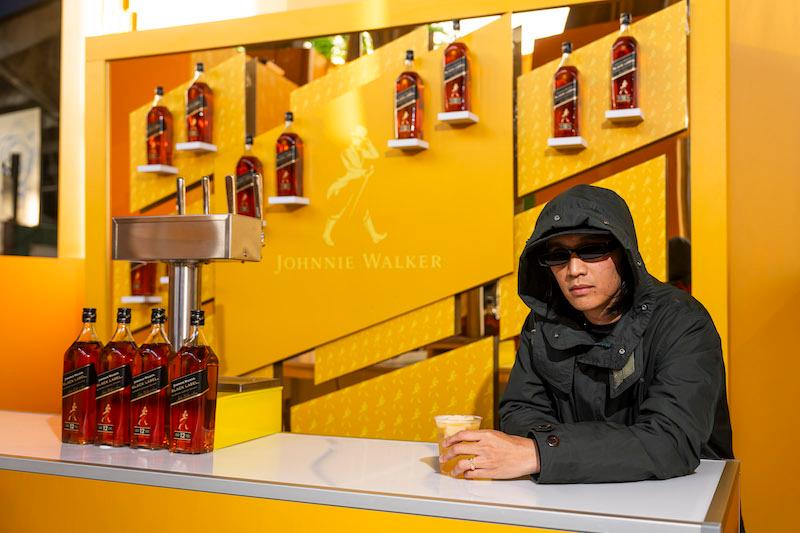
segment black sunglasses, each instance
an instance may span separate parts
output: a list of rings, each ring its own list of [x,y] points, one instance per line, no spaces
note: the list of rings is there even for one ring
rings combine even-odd
[[[615,250],[618,246],[617,241],[610,241],[606,242],[585,244],[574,249],[559,248],[547,251],[541,254],[537,257],[539,265],[548,267],[564,265],[569,262],[573,254],[577,255],[582,261],[591,262],[602,260]]]

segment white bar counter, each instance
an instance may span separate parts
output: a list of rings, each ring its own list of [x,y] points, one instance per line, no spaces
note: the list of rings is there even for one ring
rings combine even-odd
[[[0,411],[0,470],[4,470],[296,502],[424,516],[573,531],[654,532],[722,531],[726,516],[731,517],[731,502],[735,503],[738,529],[738,461],[703,461],[693,475],[668,480],[586,485],[538,485],[527,479],[504,481],[457,480],[437,473],[437,445],[428,443],[333,437],[280,433],[226,448],[209,454],[191,456],[123,448],[69,445],[60,443],[60,416]]]

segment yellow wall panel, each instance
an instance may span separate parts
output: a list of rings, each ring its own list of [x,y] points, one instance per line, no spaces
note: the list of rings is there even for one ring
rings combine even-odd
[[[436,429],[433,417],[440,414],[476,414],[484,417],[482,428],[493,428],[494,363],[496,348],[495,338],[487,338],[471,344],[293,407],[291,411],[292,431],[302,433],[424,441],[436,441]]]
[[[610,125],[604,115],[610,104],[610,51],[617,34],[612,34],[576,50],[570,58],[579,71],[581,135],[587,140],[588,148],[576,153],[563,153],[547,146],[547,140],[552,134],[552,79],[560,60],[555,60],[518,77],[518,195],[527,194],[686,128],[687,124],[686,3],[680,2],[631,25],[632,34],[640,44],[640,106],[646,119],[636,126],[624,127]]]
[[[247,55],[240,53],[206,72],[204,78],[214,93],[213,116],[213,141],[219,152],[200,155],[190,152],[173,151],[173,166],[178,167],[179,175],[185,178],[187,186],[214,172],[215,157],[221,152],[234,150],[238,154],[243,150],[245,130],[245,66]],[[148,104],[130,113],[130,211],[137,211],[175,192],[175,177],[138,173],[137,167],[146,163],[145,139],[146,116],[152,104]],[[186,142],[185,103],[185,92],[191,84],[191,72],[187,72],[187,82],[166,93],[162,99],[163,105],[169,108],[173,117],[173,143]],[[220,190],[224,190],[223,175]]]
[[[403,53],[396,58],[396,69],[315,109],[313,116],[298,114],[294,127],[305,143],[305,193],[311,205],[299,208],[269,207],[266,212],[266,245],[261,263],[218,264],[216,285],[221,341],[234,373],[241,373],[289,357],[511,272],[513,203],[511,86],[512,65],[507,46],[511,38],[510,17],[504,17],[464,38],[472,52],[474,107],[481,123],[460,130],[436,123],[436,114],[441,108],[442,51],[417,50],[416,67],[425,81],[425,137],[431,149],[411,155],[387,148],[387,142],[393,135],[393,89],[396,76],[403,70]],[[265,165],[267,195],[275,194],[274,146],[280,127],[255,138],[254,151]]]
[[[512,368],[516,357],[516,349],[514,340],[505,340],[499,342],[498,349],[498,368],[508,369]]]
[[[628,204],[635,224],[640,252],[650,273],[660,280],[665,281],[667,276],[666,239],[666,156],[660,156],[592,184],[610,189],[618,193]],[[518,260],[534,228],[536,220],[545,203],[515,216],[514,239],[515,272],[500,279],[498,286],[500,313],[500,339],[506,339],[518,335],[530,309],[518,298],[517,276]]]
[[[270,67],[257,61],[256,66],[256,94],[255,123],[256,127],[255,132],[247,132],[256,135],[260,134],[284,122],[285,112],[290,109],[289,102],[292,93],[297,90],[297,85],[286,78]]]
[[[456,334],[455,299],[450,297],[410,312],[316,348],[314,373],[315,383],[320,383],[366,367],[419,347]]]

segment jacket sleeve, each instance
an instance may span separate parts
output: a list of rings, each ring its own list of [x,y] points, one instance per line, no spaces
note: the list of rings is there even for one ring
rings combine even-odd
[[[708,440],[713,428],[716,406],[722,392],[725,376],[719,337],[708,314],[675,312],[671,320],[665,319],[658,329],[664,333],[654,339],[655,352],[649,355],[656,357],[653,378],[642,401],[638,418],[632,426],[596,421],[557,424],[548,432],[531,432],[527,435],[536,440],[540,455],[541,473],[533,479],[540,483],[584,483],[633,481],[653,478],[664,479],[693,473],[699,464],[701,445]]]
[[[499,410],[501,429],[506,433],[530,438],[534,426],[548,423],[553,424],[557,423],[557,415],[541,379],[533,367],[530,349],[531,338],[530,331],[533,327],[533,319],[529,317],[522,329],[515,362],[512,368],[507,386],[499,405]]]

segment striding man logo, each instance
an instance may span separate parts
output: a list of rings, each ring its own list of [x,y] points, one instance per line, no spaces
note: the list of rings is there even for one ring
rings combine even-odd
[[[379,243],[387,237],[387,233],[378,231],[368,207],[362,203],[364,194],[375,169],[374,164],[370,161],[377,159],[379,154],[372,142],[368,137],[368,131],[364,126],[358,125],[353,128],[350,143],[340,156],[346,172],[331,184],[327,190],[327,198],[334,207],[334,213],[328,217],[322,236],[323,241],[332,248],[335,244],[334,229],[342,222],[357,216],[373,243]]]

